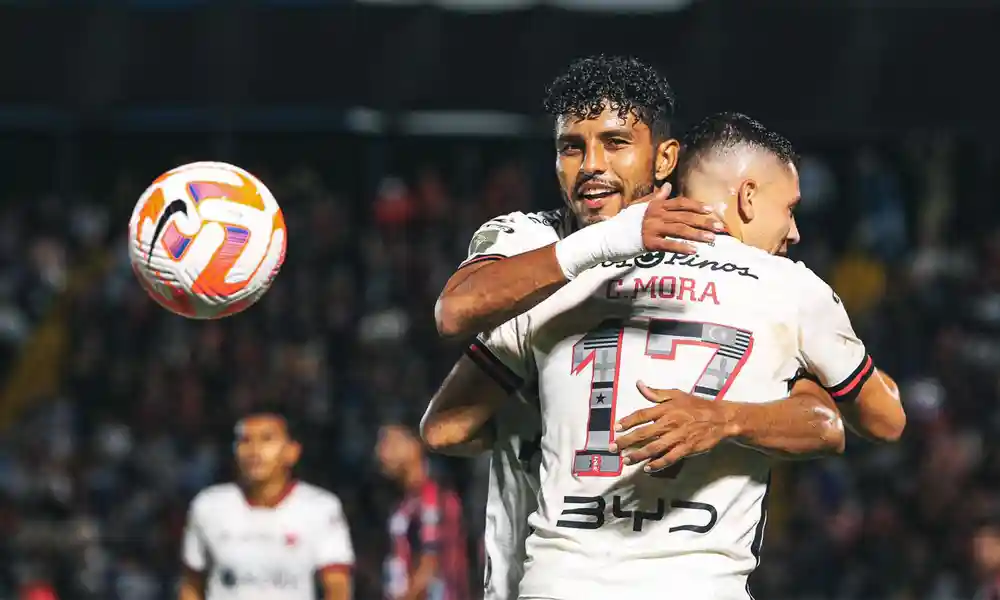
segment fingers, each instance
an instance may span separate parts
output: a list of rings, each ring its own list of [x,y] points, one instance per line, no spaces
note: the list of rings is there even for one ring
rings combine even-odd
[[[619,420],[615,425],[615,432],[625,431],[646,423],[654,421],[660,417],[666,409],[665,405],[659,404],[649,408],[639,410]]]
[[[626,451],[634,447],[645,443],[648,441],[656,439],[662,429],[657,423],[653,423],[632,430],[625,434],[618,437],[617,435],[609,447],[610,452]]]
[[[648,401],[656,403],[661,403],[670,399],[670,395],[668,391],[664,390],[659,390],[651,388],[640,379],[636,384],[638,390]]]
[[[704,233],[708,233],[714,240],[714,233],[725,231],[725,226],[715,215],[682,210],[647,210],[643,231],[657,234],[678,236],[677,230],[673,226],[682,225],[700,230]]]
[[[689,243],[676,240],[660,238],[655,236],[647,237],[643,236],[643,245],[646,251],[651,252],[668,252],[685,255],[692,255],[697,252],[697,248]]]
[[[672,186],[669,182],[665,182],[661,187],[655,189],[652,193],[648,194],[632,203],[630,205],[647,203],[653,206],[661,205],[666,202],[669,203],[669,195],[672,190]]]
[[[660,456],[655,457],[646,464],[643,469],[647,472],[656,472],[667,468],[682,460],[690,454],[688,448],[683,442],[675,445]]]
[[[701,214],[713,214],[714,211],[712,207],[701,202],[684,196],[677,196],[679,197],[665,199],[661,203],[657,203],[659,207],[667,211],[686,211]]]
[[[695,247],[684,241],[712,242],[715,238],[715,231],[724,231],[725,227],[714,215],[684,210],[667,210],[650,206],[645,213],[642,230],[643,244],[648,251],[658,251],[688,253],[694,253]]]
[[[626,465],[633,464],[637,464],[652,459],[657,459],[666,455],[674,448],[683,442],[683,435],[678,432],[669,432],[660,436],[646,444],[638,448],[632,449],[622,453],[622,460]]]

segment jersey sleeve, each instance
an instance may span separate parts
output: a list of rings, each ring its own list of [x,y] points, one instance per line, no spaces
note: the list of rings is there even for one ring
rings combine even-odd
[[[530,251],[558,241],[558,235],[552,227],[532,220],[529,216],[519,211],[491,219],[482,225],[473,235],[468,248],[467,257],[459,268],[478,262],[501,259]]]
[[[331,497],[329,502],[325,503],[320,511],[320,521],[317,525],[316,535],[317,539],[315,551],[315,570],[320,571],[346,569],[352,568],[355,560],[348,523],[344,515],[340,501],[335,497]]]
[[[812,374],[837,402],[849,402],[854,400],[869,377],[873,374],[875,369],[873,360],[854,331],[849,317],[840,299],[828,284],[800,263],[801,278],[799,340],[802,361],[806,370]]]
[[[207,546],[199,517],[197,497],[192,503],[185,526],[182,543],[182,561],[185,567],[197,572],[204,572],[208,566],[209,559]]]
[[[465,352],[467,356],[509,393],[519,390],[528,382],[534,379],[534,365],[530,345],[530,326],[532,317],[530,312],[521,315],[489,331],[480,334]]]

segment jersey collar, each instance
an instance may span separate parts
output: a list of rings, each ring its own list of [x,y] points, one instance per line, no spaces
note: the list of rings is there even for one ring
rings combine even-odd
[[[285,501],[294,490],[299,482],[293,479],[288,482],[288,483],[279,495],[271,502],[267,503],[263,503],[252,500],[246,493],[243,487],[239,487],[248,506],[252,508],[264,508],[271,509],[275,508]]]

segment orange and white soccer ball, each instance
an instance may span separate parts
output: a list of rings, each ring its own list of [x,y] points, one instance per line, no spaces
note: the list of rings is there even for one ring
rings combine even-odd
[[[198,162],[175,168],[158,177],[141,196],[134,210],[129,227],[129,252],[132,266],[142,286],[157,303],[176,314],[195,319],[215,319],[239,313],[255,303],[269,288],[285,257],[287,235],[282,213],[275,198],[261,181],[241,168],[221,162]]]

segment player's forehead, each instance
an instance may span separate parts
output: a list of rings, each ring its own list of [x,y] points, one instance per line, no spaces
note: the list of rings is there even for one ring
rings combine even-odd
[[[799,187],[799,175],[797,167],[793,162],[786,162],[783,166],[788,181],[797,188]]]
[[[796,202],[800,196],[800,182],[797,168],[794,163],[790,162],[779,164],[778,174],[779,180],[786,189],[788,193]]]
[[[246,416],[238,422],[235,427],[235,434],[237,438],[255,435],[282,435],[287,436],[288,431],[285,419],[279,415],[267,413]]]
[[[557,139],[587,138],[585,137],[617,135],[634,137],[644,135],[648,137],[650,133],[649,127],[637,117],[634,111],[628,111],[623,114],[617,107],[608,101],[604,101],[601,105],[601,109],[599,113],[592,112],[586,115],[566,114],[557,117],[555,123],[555,134]]]

